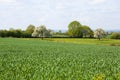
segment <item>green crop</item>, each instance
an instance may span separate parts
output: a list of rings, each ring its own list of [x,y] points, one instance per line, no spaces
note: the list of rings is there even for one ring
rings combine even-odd
[[[6,38],[0,38],[0,80],[120,80],[120,47],[116,46],[107,46],[87,44],[81,44],[63,43],[53,42],[36,39],[24,39]]]

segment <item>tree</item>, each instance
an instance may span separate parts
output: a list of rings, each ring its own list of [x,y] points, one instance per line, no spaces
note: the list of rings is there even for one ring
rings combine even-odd
[[[82,28],[82,32],[84,37],[93,37],[93,32],[91,28],[85,25],[83,25]]]
[[[7,37],[7,30],[0,30],[0,37]]]
[[[14,35],[15,33],[15,37],[19,38],[22,37],[22,30],[20,29],[16,29]]]
[[[120,39],[120,33],[118,32],[113,32],[110,37],[112,39]]]
[[[27,28],[26,31],[27,33],[32,34],[34,32],[35,26],[30,24]]]
[[[81,29],[82,29],[82,25],[77,21],[75,21],[71,22],[68,26],[68,34],[72,37],[83,37]]]
[[[43,25],[40,26],[35,28],[33,33],[32,34],[33,37],[41,37],[43,39],[45,37],[49,37],[50,35],[50,31],[46,29],[47,28]]]
[[[98,38],[99,40],[105,35],[105,31],[103,29],[99,28],[97,29],[96,29],[94,33],[94,37]]]

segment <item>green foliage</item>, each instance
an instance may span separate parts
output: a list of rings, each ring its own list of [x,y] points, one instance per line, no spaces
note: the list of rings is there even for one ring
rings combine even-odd
[[[81,29],[82,29],[82,25],[77,21],[75,21],[71,22],[68,26],[68,34],[72,37],[83,37]]]
[[[24,31],[20,29],[16,29],[10,28],[10,30],[0,30],[0,37],[10,37],[23,38],[31,38],[31,33],[29,33],[26,31]]]
[[[90,27],[85,25],[83,25],[82,28],[83,37],[87,37],[92,38],[94,33]]]
[[[15,30],[0,30],[0,36],[3,37],[17,37],[18,38],[22,37],[22,30],[21,29],[17,29]]]
[[[3,80],[94,80],[119,80],[120,64],[120,47],[108,46],[85,45],[74,44],[70,43],[58,43],[36,39],[25,39],[5,38],[0,38],[0,79]]]
[[[112,33],[110,38],[113,39],[120,39],[120,33],[114,32]]]
[[[6,37],[8,33],[7,30],[0,30],[0,37]]]
[[[93,31],[90,29],[91,28],[85,25],[81,25],[78,21],[75,21],[71,22],[68,26],[68,34],[72,37],[82,37],[80,38],[85,37],[93,37]]]
[[[68,38],[69,36],[67,32],[63,32],[60,30],[57,32],[51,31],[52,38]]]
[[[34,32],[35,26],[33,25],[29,25],[26,30],[27,33],[32,34]]]

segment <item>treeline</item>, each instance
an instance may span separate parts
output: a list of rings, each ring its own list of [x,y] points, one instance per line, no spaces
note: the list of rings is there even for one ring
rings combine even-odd
[[[27,38],[31,37],[31,34],[27,33],[26,31],[22,31],[22,30],[17,29],[15,30],[0,30],[0,36],[3,37],[12,37],[23,38]]]
[[[10,37],[23,38],[31,38],[32,36],[31,35],[33,32],[35,28],[35,26],[33,25],[29,25],[26,30],[19,29],[15,29],[11,28],[8,30],[0,30],[0,37]]]
[[[94,32],[89,26],[80,24],[78,21],[73,21],[71,22],[70,22],[68,26],[68,30],[65,32],[60,31],[62,30],[57,31],[57,32],[46,28],[46,26],[42,25],[38,27],[36,27],[33,25],[29,25],[26,29],[26,30],[19,29],[15,29],[11,28],[8,30],[0,30],[0,37],[12,37],[21,38],[25,38],[40,37],[42,38],[47,37],[55,37],[53,38],[57,37],[61,38],[65,37],[66,39],[66,37],[70,38],[68,37],[75,38],[96,38],[100,39],[104,37],[104,38],[119,39],[120,39],[120,32],[107,32],[100,28],[95,30]]]

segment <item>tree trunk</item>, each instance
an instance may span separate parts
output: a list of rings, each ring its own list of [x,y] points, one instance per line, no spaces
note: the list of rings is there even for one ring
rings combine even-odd
[[[99,38],[98,38],[99,40],[101,39]]]
[[[100,40],[100,35],[98,35],[98,39]]]
[[[42,31],[42,35],[41,39],[43,40],[43,33]]]

